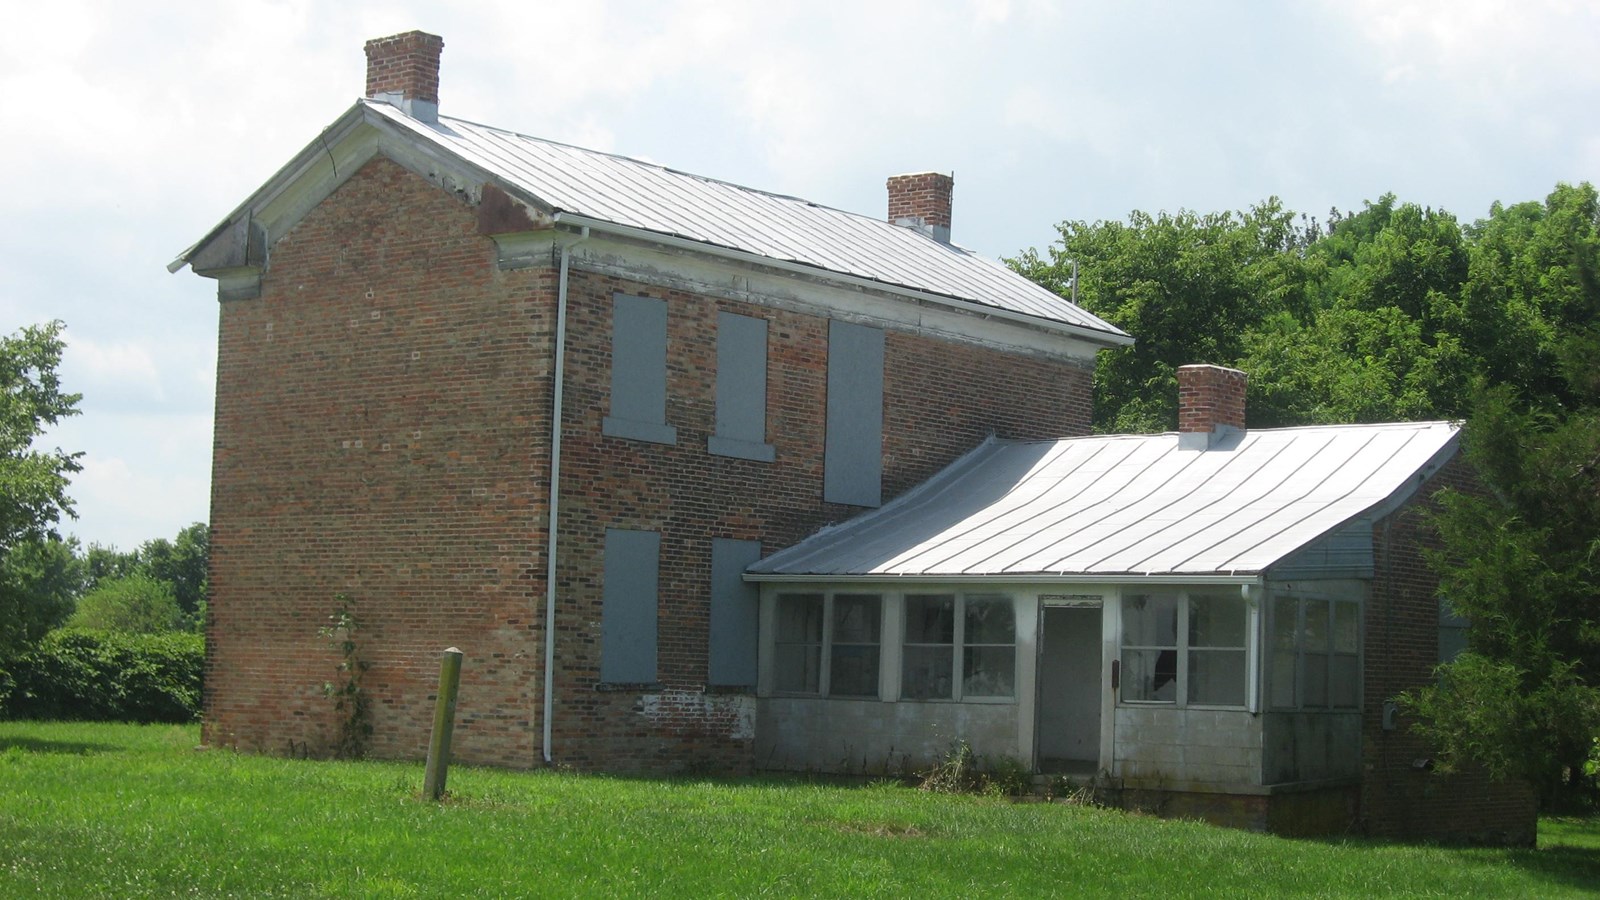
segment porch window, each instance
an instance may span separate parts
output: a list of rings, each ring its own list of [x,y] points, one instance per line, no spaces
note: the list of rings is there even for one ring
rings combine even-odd
[[[882,605],[880,594],[810,592],[781,594],[777,597],[774,657],[774,687],[779,693],[823,696],[877,698],[879,693]]]
[[[1279,596],[1273,602],[1271,696],[1272,706],[1280,708],[1314,708],[1353,709],[1359,707],[1359,626],[1360,606],[1357,602],[1313,597]]]
[[[1015,651],[1016,637],[1015,606],[1008,595],[911,594],[906,596],[901,697],[912,700],[1009,699],[1015,695]]]
[[[1133,703],[1168,703],[1179,705],[1241,707],[1246,704],[1248,662],[1247,639],[1247,610],[1242,598],[1223,594],[1130,594],[1122,605],[1121,701]]]

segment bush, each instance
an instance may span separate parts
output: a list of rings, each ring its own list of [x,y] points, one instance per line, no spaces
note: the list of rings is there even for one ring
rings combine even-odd
[[[66,628],[50,632],[36,647],[15,659],[10,668],[15,684],[9,702],[0,697],[0,707],[8,718],[58,719],[141,722],[188,722],[198,718],[204,655],[204,639],[191,633],[126,634]]]
[[[133,633],[159,633],[182,629],[183,619],[171,584],[140,573],[102,579],[95,588],[78,600],[77,609],[67,624],[68,628]]]

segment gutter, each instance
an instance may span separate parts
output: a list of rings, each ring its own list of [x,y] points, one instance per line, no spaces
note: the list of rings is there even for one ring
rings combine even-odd
[[[1200,585],[1265,585],[1265,573],[1193,574],[1159,574],[1141,575],[1134,573],[1104,574],[1032,574],[1012,575],[1004,573],[964,574],[853,574],[782,574],[745,572],[742,579],[748,583],[838,584],[929,583],[971,583],[976,582],[1013,584]]]
[[[1135,338],[1068,323],[1057,322],[953,297],[919,290],[892,283],[766,256],[669,234],[623,225],[568,212],[555,212],[555,222],[580,226],[587,232],[592,230],[767,268],[892,294],[926,303],[945,306],[965,312],[1065,334],[1109,347],[1132,345]]]
[[[552,755],[556,588],[557,580],[558,515],[559,511],[565,342],[568,299],[568,274],[571,249],[589,238],[589,228],[585,226],[575,240],[558,244],[559,266],[557,317],[555,341],[554,378],[551,425],[551,460],[546,553],[547,557],[542,732],[542,754],[546,765],[553,763]]]

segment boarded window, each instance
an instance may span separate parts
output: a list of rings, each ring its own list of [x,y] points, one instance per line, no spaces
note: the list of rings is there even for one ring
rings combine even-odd
[[[666,392],[667,307],[664,300],[620,294],[613,297],[610,409],[602,424],[604,435],[668,444],[676,443],[676,430],[665,422]]]
[[[767,320],[723,312],[718,314],[715,434],[708,439],[708,451],[715,454],[769,462],[774,459],[774,449],[766,440]]]
[[[657,677],[657,625],[660,534],[652,531],[606,529],[603,571],[602,616],[601,681],[609,683],[639,684],[656,682]]]
[[[881,504],[884,350],[884,335],[881,329],[831,320],[829,333],[826,429],[824,453],[824,500],[872,508]]]
[[[715,538],[712,542],[708,683],[720,686],[754,686],[757,679],[758,591],[755,585],[744,583],[743,572],[747,567],[760,559],[761,547],[759,542]]]

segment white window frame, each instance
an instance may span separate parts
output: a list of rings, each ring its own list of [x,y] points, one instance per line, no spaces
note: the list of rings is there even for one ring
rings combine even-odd
[[[1243,594],[1238,601],[1244,620],[1244,647],[1212,647],[1198,648],[1203,652],[1236,652],[1243,649],[1244,661],[1241,689],[1244,702],[1237,704],[1198,703],[1189,701],[1189,613],[1191,594],[1226,599],[1226,589],[1219,587],[1172,590],[1150,589],[1125,589],[1120,593],[1116,644],[1119,669],[1119,685],[1114,693],[1117,706],[1160,708],[1237,710],[1254,709],[1255,649],[1259,643],[1256,626],[1257,618],[1251,614],[1252,602]],[[1124,697],[1124,683],[1129,676],[1122,659],[1126,651],[1159,651],[1168,649],[1175,650],[1176,665],[1173,700],[1131,700]],[[1134,598],[1140,596],[1174,598],[1177,612],[1175,646],[1149,644],[1127,645],[1127,618],[1124,607]]]
[[[1017,629],[1019,620],[1016,595],[1012,592],[991,590],[973,591],[928,589],[904,591],[898,598],[902,611],[902,626],[898,635],[900,654],[898,677],[900,701],[920,703],[991,703],[1004,704],[1017,702],[1019,678],[1018,669],[1019,658]],[[1009,646],[1012,651],[1012,689],[1010,695],[966,695],[964,682],[965,658],[969,646],[966,640],[966,611],[968,601],[1002,601],[1010,603],[1013,617],[1010,645],[986,643],[969,645],[975,647],[992,647]],[[951,695],[947,697],[910,697],[906,695],[905,651],[912,647],[940,647],[951,646]],[[953,643],[949,645],[908,641],[906,631],[910,617],[906,609],[912,597],[952,597]]]
[[[773,595],[773,624],[772,639],[767,644],[774,648],[771,695],[785,697],[805,697],[847,700],[880,700],[884,698],[883,673],[887,657],[885,635],[887,634],[889,597],[886,593],[863,587],[842,586],[838,587],[797,586],[793,589],[777,590]],[[835,632],[835,598],[840,595],[876,597],[879,605],[878,652],[879,679],[875,692],[869,695],[839,695],[832,692],[831,678]],[[781,690],[777,688],[779,677],[776,649],[780,644],[777,632],[777,621],[781,616],[781,607],[786,596],[809,596],[821,594],[823,601],[821,642],[818,667],[818,686],[816,692]],[[852,646],[868,646],[855,642],[843,642]]]

